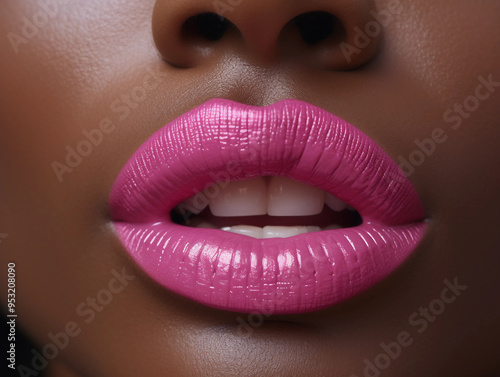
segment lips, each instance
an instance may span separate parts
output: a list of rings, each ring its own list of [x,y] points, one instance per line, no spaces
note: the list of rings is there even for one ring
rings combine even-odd
[[[387,154],[366,135],[345,121],[322,109],[298,100],[285,100],[266,107],[254,107],[227,100],[213,99],[174,120],[154,134],[134,154],[122,170],[112,188],[110,199],[110,210],[115,229],[125,248],[140,267],[157,282],[169,290],[208,306],[225,310],[274,314],[291,314],[315,311],[344,301],[368,289],[394,271],[416,248],[425,231],[423,206],[414,188]],[[343,202],[354,208],[362,219],[362,223],[339,229],[306,232],[285,238],[256,238],[226,230],[199,228],[175,223],[170,213],[181,204],[211,192],[212,201],[221,196],[229,182],[259,180],[261,177],[285,177],[323,191],[339,205]]]

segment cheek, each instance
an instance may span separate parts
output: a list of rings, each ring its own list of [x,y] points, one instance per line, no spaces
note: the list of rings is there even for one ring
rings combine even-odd
[[[154,45],[137,41],[151,39],[150,24],[153,1],[145,1],[140,8],[135,2],[119,1],[104,4],[97,1],[57,1],[58,7],[50,9],[41,8],[41,2],[14,1],[6,0],[0,7],[0,34],[11,37],[0,39],[1,58],[0,67],[0,234],[8,234],[8,242],[2,242],[1,261],[15,261],[18,266],[18,288],[25,295],[19,297],[18,308],[33,331],[43,341],[47,329],[58,329],[70,318],[74,318],[77,304],[94,290],[93,283],[99,281],[99,270],[104,278],[113,268],[106,266],[103,248],[113,249],[94,219],[105,218],[107,190],[104,177],[113,180],[103,163],[110,148],[107,139],[100,140],[94,129],[110,130],[101,120],[114,116],[108,105],[128,83],[124,72],[154,54]],[[69,157],[78,168],[60,180],[54,170],[54,162],[66,164],[70,148],[85,156],[89,145],[94,150],[84,159]],[[44,313],[34,313],[31,307],[45,307]],[[103,265],[94,261],[101,254]],[[96,274],[89,280],[89,270]]]
[[[402,115],[405,127],[394,128],[393,133],[385,139],[393,142],[389,149],[398,152],[393,156],[411,177],[432,216],[440,216],[451,240],[457,232],[475,239],[474,232],[485,233],[478,227],[482,220],[494,223],[498,221],[492,214],[497,213],[500,205],[497,194],[500,183],[497,177],[500,160],[497,143],[500,133],[497,122],[500,117],[500,51],[497,47],[500,43],[500,27],[496,18],[500,11],[500,2],[437,1],[430,4],[423,0],[403,3],[400,14],[387,27],[382,54],[393,77],[398,77],[397,91],[411,92],[409,98],[402,102],[404,111],[414,106],[408,115]],[[490,233],[481,239],[494,242],[494,234]],[[461,228],[465,233],[456,231]],[[416,93],[422,95],[419,100]]]
[[[398,47],[388,51],[403,69],[426,90],[428,97],[445,105],[447,100],[456,98],[458,94],[470,91],[470,80],[475,80],[480,75],[493,74],[500,77],[500,52],[497,47],[500,43],[500,27],[497,21],[497,16],[500,12],[500,2],[473,2],[468,0],[448,1],[437,1],[430,4],[424,0],[403,3],[402,10],[393,24],[389,26],[386,35],[388,45]],[[398,32],[390,33],[392,27],[398,28]]]
[[[0,173],[8,183],[13,197],[33,198],[33,188],[37,188],[39,195],[53,196],[54,201],[70,188],[63,185],[54,170],[53,162],[67,160],[68,147],[75,149],[79,146],[79,155],[89,154],[89,148],[95,148],[95,156],[89,156],[89,165],[100,156],[95,144],[100,143],[99,135],[87,136],[95,129],[108,131],[113,129],[112,112],[109,105],[127,86],[127,77],[134,79],[133,75],[127,76],[125,72],[154,54],[150,29],[150,23],[153,1],[147,1],[144,7],[133,6],[133,2],[121,1],[105,4],[96,1],[72,2],[58,0],[49,8],[27,2],[8,1],[2,5],[0,14],[2,34],[11,36],[0,41],[0,47],[4,53],[0,62],[0,79],[2,83],[0,117],[1,126],[0,149]],[[34,206],[30,201],[18,199],[17,205]],[[150,39],[152,47],[142,41]],[[74,164],[81,162],[75,157]]]

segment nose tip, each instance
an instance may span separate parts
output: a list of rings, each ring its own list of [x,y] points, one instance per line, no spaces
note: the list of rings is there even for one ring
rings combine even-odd
[[[195,67],[230,53],[242,55],[258,64],[272,64],[287,60],[322,69],[337,70],[347,70],[356,68],[370,60],[375,55],[381,33],[365,38],[361,47],[357,42],[358,35],[373,18],[370,6],[371,2],[366,0],[250,0],[157,0],[153,14],[153,35],[156,46],[165,61],[176,67]]]

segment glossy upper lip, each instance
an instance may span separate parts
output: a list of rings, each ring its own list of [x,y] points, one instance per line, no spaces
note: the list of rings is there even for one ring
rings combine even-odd
[[[285,100],[266,107],[255,107],[216,98],[207,102],[171,122],[156,133],[138,149],[120,173],[112,189],[110,200],[111,214],[119,237],[138,264],[158,282],[173,291],[209,306],[236,311],[269,310],[276,314],[297,313],[315,310],[338,303],[370,287],[396,269],[415,248],[424,233],[424,210],[416,191],[389,156],[367,136],[353,126],[325,110],[298,100]],[[323,189],[356,208],[363,218],[363,224],[358,227],[306,234],[285,239],[258,240],[217,230],[188,228],[172,223],[168,214],[177,204],[218,181],[247,179],[264,175],[283,175]]]

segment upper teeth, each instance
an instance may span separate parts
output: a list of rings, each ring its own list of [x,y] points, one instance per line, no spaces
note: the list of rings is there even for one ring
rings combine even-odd
[[[179,205],[181,211],[186,210],[197,215],[209,205],[212,215],[223,217],[264,215],[277,216],[309,216],[321,213],[325,204],[333,210],[339,212],[347,208],[347,204],[330,194],[322,190],[284,177],[276,176],[272,177],[262,177],[241,181],[218,183],[208,189],[193,196]]]

